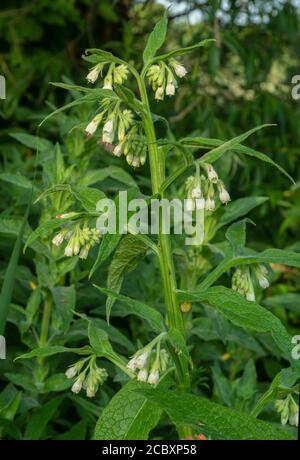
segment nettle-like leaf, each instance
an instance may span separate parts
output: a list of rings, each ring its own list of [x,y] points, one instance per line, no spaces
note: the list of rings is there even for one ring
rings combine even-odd
[[[95,188],[89,187],[80,186],[71,184],[56,184],[56,185],[46,190],[40,195],[36,201],[37,202],[45,198],[53,193],[62,192],[70,193],[82,206],[85,210],[91,212],[95,212],[98,201],[105,198],[104,192]]]
[[[294,438],[282,429],[276,427],[271,424],[254,418],[244,413],[236,411],[210,401],[203,397],[172,390],[150,389],[140,391],[149,401],[155,403],[166,412],[174,424],[179,428],[184,425],[188,425],[195,428],[199,433],[203,433],[215,439],[224,440],[228,439],[233,440],[288,440]]]
[[[227,239],[230,243],[233,250],[235,254],[239,253],[245,245],[246,243],[246,223],[253,223],[250,219],[246,218],[242,220],[237,222],[236,222],[229,227],[226,232],[225,235]]]
[[[164,42],[166,37],[168,20],[166,11],[162,18],[158,21],[153,30],[149,36],[146,46],[143,53],[143,58],[144,64],[147,64],[155,55],[159,48],[160,49]]]
[[[131,381],[124,386],[111,400],[102,413],[96,425],[94,436],[94,440],[144,440],[148,439],[149,433],[156,426],[159,421],[162,411],[156,403],[148,400],[144,395],[137,391],[149,385],[135,381]]]
[[[121,288],[125,274],[134,270],[137,266],[139,259],[145,255],[147,247],[143,241],[133,235],[126,235],[120,242],[110,265],[108,273],[107,284],[108,288],[118,293]],[[116,299],[111,296],[109,296],[106,302],[106,311],[107,319],[109,322],[110,312]]]
[[[58,316],[60,320],[61,326],[63,332],[67,331],[70,325],[73,316],[73,312],[75,308],[76,302],[76,291],[74,285],[69,286],[57,286],[52,288],[51,291],[56,309]]]
[[[201,302],[215,308],[230,321],[237,326],[257,332],[270,334],[285,358],[292,362],[291,364],[297,366],[297,363],[293,362],[291,354],[293,346],[291,341],[291,337],[279,319],[270,312],[256,302],[248,301],[240,294],[230,289],[220,286],[216,286],[205,291],[195,292],[190,292],[178,291],[178,301]]]

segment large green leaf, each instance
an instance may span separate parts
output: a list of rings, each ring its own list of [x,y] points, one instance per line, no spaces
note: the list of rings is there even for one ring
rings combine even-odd
[[[52,294],[55,306],[59,317],[61,322],[61,328],[63,332],[67,331],[73,316],[73,312],[75,308],[76,302],[76,291],[74,285],[69,286],[58,286],[51,289]]]
[[[226,205],[225,209],[223,214],[218,222],[218,228],[228,224],[241,217],[247,215],[249,211],[267,201],[268,199],[267,197],[263,197],[249,196],[251,197],[246,197],[235,200]]]
[[[212,139],[200,137],[190,138],[185,138],[180,141],[185,146],[193,148],[206,149],[214,149],[202,156],[199,161],[215,161],[227,151],[232,150],[238,153],[250,156],[258,159],[271,165],[279,170],[283,174],[287,177],[294,183],[293,179],[283,168],[262,152],[258,151],[246,146],[242,145],[238,142],[234,142],[241,136],[239,136],[229,141],[225,142],[218,139]],[[242,136],[246,136],[246,138],[252,133],[260,128],[273,125],[263,125],[240,135]],[[228,149],[228,146],[231,141],[231,145]],[[210,155],[211,151],[213,153]]]
[[[300,253],[287,250],[276,249],[267,249],[259,253],[248,248],[244,248],[237,256],[231,249],[227,251],[224,258],[216,268],[206,276],[205,280],[202,281],[198,287],[199,290],[203,290],[209,287],[225,272],[232,267],[243,264],[244,265],[262,263],[268,263],[281,264],[298,268],[300,268]]]
[[[153,308],[142,302],[128,297],[120,294],[110,289],[98,287],[99,286],[93,285],[98,289],[104,294],[127,305],[126,308],[123,312],[124,312],[122,316],[133,314],[138,316],[146,321],[153,330],[160,333],[165,329],[163,318],[159,312]]]
[[[167,13],[165,13],[155,26],[153,30],[150,34],[145,48],[143,54],[143,60],[146,65],[155,55],[157,51],[164,43],[167,31],[167,23],[168,25]]]
[[[201,47],[203,47],[209,44],[215,43],[217,41],[214,39],[205,39],[195,44],[187,47],[176,49],[170,52],[157,56],[153,59],[153,62],[162,61],[160,60],[165,60],[186,54],[191,52]]]
[[[41,438],[47,426],[50,421],[54,416],[59,406],[63,399],[63,397],[59,397],[50,400],[45,404],[36,410],[26,425],[26,429],[24,437],[27,440],[37,440]]]
[[[22,144],[29,148],[33,150],[39,150],[42,152],[53,149],[53,144],[48,140],[39,136],[34,136],[26,133],[18,132],[17,132],[10,133],[11,138],[12,137]]]
[[[270,334],[281,351],[286,358],[292,361],[291,352],[292,348],[291,337],[282,324],[279,319],[266,309],[255,302],[246,300],[242,295],[230,289],[220,286],[216,286],[205,291],[191,292],[178,291],[178,297],[179,301],[201,302],[215,308],[234,324],[237,326],[257,332]]]
[[[138,263],[138,259],[142,257],[145,253],[147,248],[146,244],[141,240],[133,235],[126,235],[121,241],[115,253],[109,268],[107,282],[107,287],[112,290],[118,292],[120,291],[123,281],[124,275],[129,272],[133,271],[136,267]],[[112,296],[109,296],[106,303],[106,309],[107,319],[109,322],[110,312],[115,300]]]
[[[240,412],[228,408],[210,401],[202,397],[177,391],[167,390],[156,389],[152,390],[143,390],[140,392],[146,396],[148,400],[158,404],[160,408],[167,412],[168,415],[176,426],[189,425],[196,428],[199,432],[211,435],[213,439],[244,440],[285,440],[294,439],[282,429],[276,427],[269,423],[259,420]]]
[[[101,415],[97,423],[95,430],[94,439],[99,440],[143,440],[148,439],[149,432],[157,425],[161,415],[161,411],[156,403],[147,400],[147,398],[137,391],[145,387],[147,385],[135,381],[131,381],[122,388],[111,400]]]

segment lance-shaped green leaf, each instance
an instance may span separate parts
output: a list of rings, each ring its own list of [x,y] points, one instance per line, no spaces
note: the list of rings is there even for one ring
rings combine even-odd
[[[135,381],[131,381],[124,386],[111,400],[102,413],[96,425],[94,436],[94,440],[144,440],[148,439],[149,432],[156,426],[159,421],[162,412],[158,405],[152,401],[148,401],[147,398],[137,391],[150,385]]]
[[[16,360],[21,359],[29,359],[39,357],[49,357],[57,354],[60,353],[70,352],[82,355],[87,355],[91,353],[91,348],[87,346],[86,346],[79,348],[69,348],[62,346],[58,345],[55,345],[51,346],[47,346],[36,348],[27,353],[21,355],[16,358]]]
[[[215,269],[211,271],[199,285],[198,290],[204,290],[211,286],[222,274],[232,267],[244,264],[249,265],[247,264],[268,263],[281,264],[293,267],[300,268],[300,253],[293,252],[293,251],[277,249],[267,249],[259,253],[248,248],[244,248],[239,255],[234,255],[232,250],[227,250],[224,258]]]
[[[54,416],[60,404],[64,398],[65,397],[60,397],[62,396],[52,399],[45,404],[38,408],[33,414],[31,418],[27,421],[25,434],[24,437],[27,440],[37,440],[41,439],[45,429],[50,421]]]
[[[41,152],[45,152],[54,148],[53,144],[47,139],[43,138],[39,136],[36,136],[25,133],[19,132],[21,133],[15,132],[9,134],[11,137],[15,139],[22,144],[29,148],[33,150],[38,150]]]
[[[102,89],[96,88],[98,89],[92,89],[92,91],[77,99],[55,110],[45,117],[39,125],[39,127],[41,126],[52,117],[61,112],[68,109],[85,103],[89,104],[101,101],[101,99],[108,98],[113,99],[119,99],[113,91],[106,89]],[[52,84],[56,85],[55,83]]]
[[[144,64],[147,64],[155,55],[159,48],[160,49],[164,42],[166,37],[168,20],[167,17],[167,12],[165,12],[162,18],[158,21],[153,30],[150,34],[145,48],[143,54],[143,58]]]
[[[120,291],[123,281],[124,275],[134,270],[137,266],[139,258],[141,258],[145,255],[147,247],[144,242],[132,235],[126,235],[121,241],[115,253],[109,268],[107,282],[107,287],[116,292]],[[106,303],[106,309],[107,319],[109,323],[110,313],[115,300],[112,296],[109,296]]]
[[[260,205],[266,202],[270,198],[266,197],[262,197],[250,196],[235,200],[232,202],[228,203],[224,209],[224,213],[223,214],[218,222],[218,229],[230,223],[243,216],[248,214],[251,210]]]
[[[282,352],[283,356],[291,361],[296,367],[297,363],[293,363],[291,354],[293,346],[291,341],[291,337],[279,319],[270,312],[256,302],[248,301],[240,294],[230,289],[220,286],[209,288],[209,289],[203,292],[190,292],[178,291],[178,297],[179,301],[201,302],[215,308],[221,313],[230,321],[237,326],[257,332],[270,334],[277,345]],[[300,363],[298,364],[300,368]]]
[[[216,161],[221,158],[223,154],[232,149],[244,141],[252,134],[259,130],[260,130],[266,127],[275,126],[271,124],[264,124],[250,130],[228,141],[227,141],[215,148],[203,155],[199,161],[203,162],[212,163]]]
[[[283,369],[276,375],[267,391],[261,396],[255,405],[250,414],[257,417],[259,414],[268,403],[278,397],[282,394],[286,394],[287,390],[292,388],[299,381],[300,375],[300,369],[286,368],[288,369]]]
[[[94,285],[98,289],[104,294],[122,303],[126,304],[126,309],[118,310],[118,316],[126,316],[132,314],[137,316],[141,318],[146,321],[153,330],[160,333],[165,329],[164,322],[162,315],[156,310],[148,305],[142,302],[123,295],[116,292],[110,289],[104,288]]]
[[[214,39],[205,39],[196,44],[186,47],[177,49],[159,56],[155,57],[152,62],[156,62],[165,60],[186,54],[187,54],[201,47],[203,47],[209,44],[215,43],[217,41]]]
[[[199,160],[200,161],[212,162],[221,157],[225,151],[220,155],[220,150],[217,149],[224,147],[226,143],[218,139],[214,139],[199,137],[193,138],[185,138],[180,141],[183,145],[192,148],[204,149],[208,149],[213,148],[211,151],[201,157]],[[262,152],[258,151],[246,146],[234,142],[230,148],[225,150],[232,150],[238,153],[250,156],[259,159],[259,160],[267,163],[276,168],[283,174],[288,177],[290,181],[294,183],[293,179],[283,168]],[[254,131],[266,126],[274,126],[272,125],[263,125],[257,128],[254,128]],[[214,153],[210,159],[209,154],[214,151],[217,151],[217,154]],[[247,137],[252,133],[247,132],[243,134]],[[233,141],[238,138],[235,138],[228,142]],[[216,159],[213,159],[215,155]],[[204,161],[205,155],[206,157]]]
[[[212,436],[213,439],[224,440],[287,440],[294,438],[282,429],[274,426],[270,423],[259,420],[244,413],[233,410],[216,403],[210,401],[203,397],[172,390],[152,389],[148,389],[140,391],[143,395],[166,412],[174,424],[178,427],[185,425],[189,425],[204,434]]]

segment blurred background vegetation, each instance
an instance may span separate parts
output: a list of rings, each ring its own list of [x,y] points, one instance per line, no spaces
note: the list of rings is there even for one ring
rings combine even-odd
[[[0,278],[1,283],[30,194],[30,183],[35,173],[35,149],[17,142],[20,132],[37,135],[37,126],[49,112],[73,99],[64,90],[53,87],[49,82],[61,81],[84,84],[87,67],[81,56],[86,48],[103,48],[137,64],[141,62],[141,55],[147,36],[165,8],[169,7],[170,24],[167,43],[167,49],[189,45],[206,38],[216,38],[216,45],[206,49],[201,49],[185,58],[185,64],[190,72],[189,77],[180,86],[176,100],[168,99],[159,105],[155,103],[154,110],[167,116],[177,137],[197,135],[226,140],[263,123],[273,123],[277,126],[265,129],[251,137],[248,145],[265,153],[288,171],[296,181],[294,186],[275,169],[254,160],[244,160],[234,154],[224,156],[217,166],[230,185],[230,193],[233,199],[248,196],[265,196],[269,198],[264,204],[252,212],[251,218],[259,224],[250,228],[249,244],[258,249],[272,246],[300,251],[300,101],[294,101],[291,96],[291,77],[299,73],[300,1],[276,0],[147,1],[81,0],[10,0],[0,9],[0,73],[6,77],[7,98],[0,101],[0,157],[0,249],[1,253]],[[31,252],[21,256],[13,302],[25,306],[36,278]],[[296,271],[281,268],[273,295],[299,291],[300,282]],[[41,128],[39,135],[54,142],[63,141],[72,123],[61,123],[62,118],[57,117]],[[113,158],[101,155],[93,166],[101,168],[110,164],[116,164]],[[39,206],[33,206],[29,218],[29,224],[35,229],[39,216]],[[38,163],[37,188],[43,174],[42,169]],[[19,347],[17,332],[12,329],[16,347]],[[16,173],[22,176],[22,183],[14,181]],[[86,298],[82,295],[82,305],[87,304]],[[274,370],[270,370],[270,379],[274,376]],[[68,147],[72,152],[72,138]]]

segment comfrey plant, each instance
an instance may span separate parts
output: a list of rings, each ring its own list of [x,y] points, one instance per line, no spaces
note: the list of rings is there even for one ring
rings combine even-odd
[[[246,223],[253,223],[244,216],[252,209],[264,202],[264,197],[245,197],[231,202],[228,179],[221,174],[220,162],[214,165],[225,154],[231,151],[263,161],[284,171],[264,154],[242,144],[254,132],[269,125],[260,126],[226,142],[202,137],[188,137],[176,140],[166,119],[153,113],[149,102],[152,96],[158,102],[175,95],[182,80],[189,77],[184,62],[185,54],[199,50],[214,40],[205,40],[192,46],[158,54],[167,34],[167,18],[166,14],[157,24],[149,37],[143,56],[143,68],[126,62],[106,51],[91,49],[82,57],[92,65],[87,75],[88,87],[56,84],[61,87],[83,92],[83,96],[52,114],[56,114],[71,106],[82,105],[91,107],[93,112],[77,129],[84,130],[88,139],[96,141],[107,155],[123,158],[135,170],[149,162],[151,185],[151,195],[143,195],[137,186],[129,187],[130,198],[163,199],[174,196],[186,200],[192,221],[199,213],[203,229],[202,240],[187,248],[176,238],[162,231],[162,214],[157,237],[133,231],[126,235],[121,228],[117,234],[99,231],[95,223],[102,211],[98,211],[97,203],[104,193],[94,188],[69,188],[67,183],[56,185],[42,194],[40,199],[63,190],[77,199],[77,209],[65,209],[30,234],[27,244],[31,244],[42,235],[51,233],[52,247],[62,256],[85,259],[94,254],[90,276],[94,276],[102,264],[112,258],[109,268],[106,288],[95,286],[106,298],[106,315],[109,322],[115,301],[126,306],[126,313],[140,317],[150,326],[147,335],[134,331],[137,338],[134,349],[126,355],[115,351],[110,341],[110,326],[102,327],[93,318],[77,313],[88,329],[89,345],[73,348],[61,347],[49,339],[46,346],[41,346],[23,357],[44,357],[57,353],[70,351],[79,355],[79,359],[66,370],[66,380],[72,381],[72,391],[77,394],[85,389],[87,397],[94,397],[105,380],[110,378],[111,368],[105,368],[107,360],[117,367],[121,380],[129,380],[107,405],[96,425],[95,439],[145,439],[158,424],[164,411],[176,426],[180,438],[192,439],[290,439],[295,433],[256,418],[269,403],[280,413],[283,424],[298,425],[298,407],[295,401],[300,362],[291,358],[292,342],[288,330],[273,313],[255,301],[276,277],[276,264],[286,264],[300,269],[300,254],[289,250],[269,249],[259,252],[246,247]],[[209,341],[217,337],[224,343],[231,339],[257,357],[263,356],[269,348],[280,358],[284,368],[276,376],[270,388],[258,393],[256,389],[256,373],[252,355],[247,355],[244,372],[230,388],[218,364],[212,366],[213,391],[206,390],[199,362],[206,357],[193,351],[195,335]],[[164,304],[151,305],[120,293],[125,274],[135,269],[141,258],[148,254],[154,255],[153,265],[159,269]],[[221,355],[221,361],[226,362],[231,359],[234,349]],[[166,137],[157,138],[157,126],[166,128]],[[221,286],[219,280],[229,285],[232,277],[232,288]],[[210,348],[207,354],[215,356],[217,349]],[[118,213],[123,212],[115,198]],[[243,369],[232,369],[234,376]],[[224,404],[211,402],[211,397]]]

